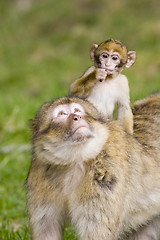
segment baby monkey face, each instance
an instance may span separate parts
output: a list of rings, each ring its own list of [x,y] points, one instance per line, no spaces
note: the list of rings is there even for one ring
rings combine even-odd
[[[119,65],[121,61],[121,57],[119,53],[118,52],[114,52],[113,50],[109,51],[103,51],[99,57],[99,61],[101,66],[101,68],[103,68],[107,70],[107,74],[112,74],[117,70],[118,70]]]
[[[85,118],[86,116],[85,112],[83,108],[80,104],[76,103],[72,103],[70,104],[62,104],[58,106],[54,109],[52,114],[53,118],[53,122],[58,124],[62,126],[61,127],[68,130],[68,137],[70,137],[72,141],[78,140],[82,140],[82,139],[91,137],[92,136],[91,132],[91,128],[89,124],[87,122]]]
[[[99,45],[97,44],[93,44],[93,45],[90,52],[91,58],[95,63],[95,65],[96,67],[105,69],[107,73],[107,75],[114,75],[114,73],[119,73],[126,67],[128,68],[133,65],[136,59],[136,52],[134,51],[128,51],[125,45],[123,44],[119,41],[112,39],[110,39],[103,42]]]

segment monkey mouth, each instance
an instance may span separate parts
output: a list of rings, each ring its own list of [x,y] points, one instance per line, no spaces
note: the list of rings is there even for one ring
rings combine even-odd
[[[86,125],[82,126],[84,125],[80,126],[75,129],[74,130],[72,134],[73,135],[78,132],[82,132],[82,133],[87,130],[89,131],[89,130],[88,126],[84,126]]]
[[[76,128],[75,128],[71,135],[72,141],[82,141],[91,137],[92,137],[92,135],[91,131],[88,126],[80,126]]]
[[[107,68],[107,73],[112,74],[113,70],[108,70]]]
[[[105,70],[107,73],[107,75],[110,75],[114,73],[114,69],[111,69],[107,68],[107,66],[102,67],[103,66],[100,66],[104,69],[105,69]]]
[[[105,69],[107,73],[107,75],[109,75],[113,74],[114,70],[109,69],[105,68]]]

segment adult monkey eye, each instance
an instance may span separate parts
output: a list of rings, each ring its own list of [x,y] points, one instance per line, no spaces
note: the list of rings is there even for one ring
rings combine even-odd
[[[58,117],[59,116],[67,115],[67,112],[63,111],[61,111],[58,113]]]
[[[104,54],[106,53],[102,54],[103,59],[104,58],[108,58],[108,54]]]
[[[118,56],[114,55],[116,56],[112,56],[112,58],[114,61],[118,60]]]
[[[74,109],[74,113],[81,113],[80,109],[76,108]]]

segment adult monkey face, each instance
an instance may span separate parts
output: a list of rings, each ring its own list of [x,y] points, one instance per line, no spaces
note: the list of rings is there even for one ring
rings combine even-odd
[[[52,113],[53,115],[53,122],[60,125],[67,130],[68,138],[71,138],[72,141],[78,141],[82,140],[86,138],[92,137],[91,127],[90,124],[88,124],[85,118],[85,116],[86,114],[84,109],[80,104],[76,103],[71,103],[69,104],[62,104],[58,106],[54,109]]]
[[[36,118],[32,120],[33,138],[35,145],[35,151],[37,152],[37,156],[40,150],[40,146],[44,150],[40,152],[47,157],[49,161],[54,158],[56,162],[62,161],[61,164],[65,161],[65,162],[70,161],[78,155],[78,159],[83,158],[82,154],[83,155],[88,158],[93,156],[95,152],[97,152],[99,148],[95,147],[100,141],[100,146],[107,136],[106,130],[103,126],[103,120],[98,113],[95,107],[87,101],[84,101],[80,99],[68,98],[63,98],[43,105]],[[65,154],[66,158],[63,158]],[[77,150],[76,152],[75,147]]]

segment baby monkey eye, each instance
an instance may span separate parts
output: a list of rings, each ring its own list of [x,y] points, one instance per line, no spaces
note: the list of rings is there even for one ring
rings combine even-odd
[[[115,55],[116,56],[112,56],[112,58],[114,61],[118,60],[119,57]]]
[[[103,58],[108,58],[108,54],[105,53],[103,54],[102,55]]]

